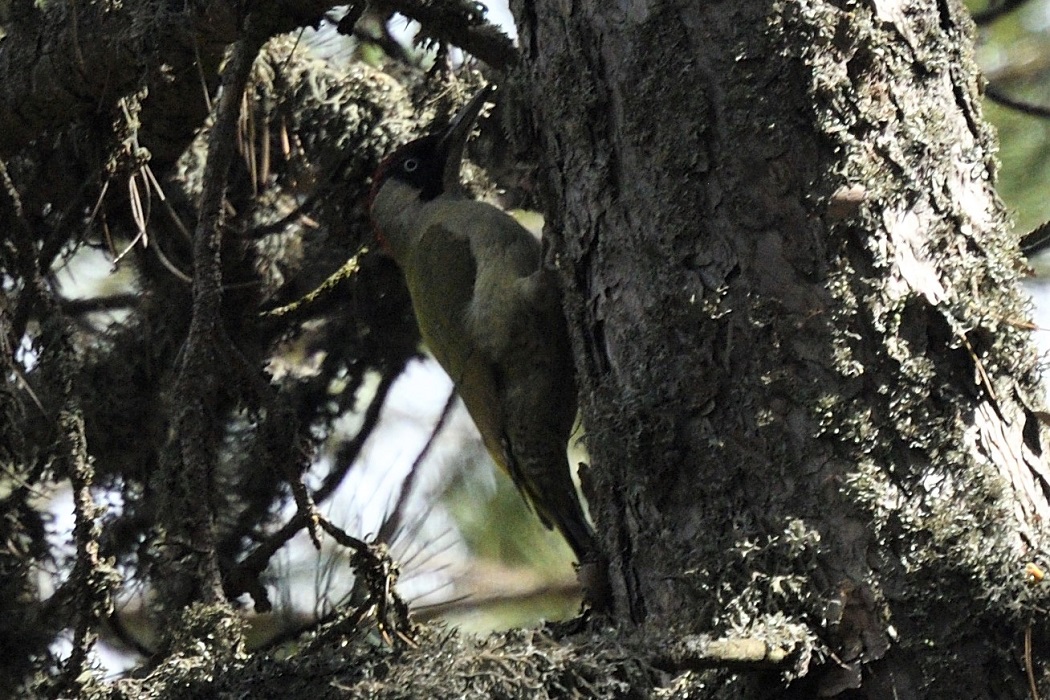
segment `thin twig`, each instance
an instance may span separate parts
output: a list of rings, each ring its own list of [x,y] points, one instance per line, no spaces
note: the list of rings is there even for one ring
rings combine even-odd
[[[356,461],[364,444],[377,426],[387,398],[394,383],[402,372],[398,370],[385,373],[377,387],[375,394],[364,414],[362,424],[354,438],[338,450],[333,463],[334,465],[313,495],[316,502],[324,502],[334,493]]]
[[[1002,0],[1001,2],[995,3],[990,3],[988,7],[980,11],[973,14],[973,21],[979,26],[987,24],[1017,9],[1029,1],[1027,0]]]
[[[457,395],[453,389],[449,394],[437,421],[426,442],[411,466],[407,476],[402,483],[396,503],[381,525],[376,538],[379,542],[389,542],[400,527],[403,521],[405,507],[420,472],[422,464],[429,454],[439,435],[446,424],[455,404]]]
[[[484,595],[469,593],[441,602],[413,607],[414,617],[421,621],[427,621],[453,614],[496,608],[505,605],[523,605],[533,601],[554,598],[578,598],[581,590],[578,581],[561,581],[541,583],[527,590],[491,593]]]
[[[985,90],[985,96],[994,102],[1001,105],[1021,112],[1029,115],[1044,118],[1050,118],[1050,107],[1030,103],[1010,96],[993,84],[988,84]]]
[[[281,317],[301,310],[328,296],[344,281],[356,274],[360,269],[360,258],[369,252],[367,247],[361,247],[353,256],[316,288],[302,298],[284,306],[261,312],[259,316],[268,317]]]
[[[264,587],[258,579],[274,554],[307,525],[306,513],[298,512],[276,532],[272,534],[245,558],[232,570],[227,572],[224,588],[229,598],[236,598],[245,592],[253,598],[256,613],[264,613],[272,610],[272,605]]]
[[[258,612],[266,612],[272,607],[258,579],[275,553],[307,525],[313,517],[301,505],[293,517],[278,530],[272,533],[235,567],[227,576],[225,584],[228,596],[235,597],[243,593],[251,594]],[[390,389],[399,373],[393,372],[382,379],[371,402],[366,410],[362,426],[352,442],[355,446],[346,466],[328,474],[318,489],[311,494],[307,494],[309,502],[314,504],[326,501],[331,496],[342,481],[365,441],[377,424]],[[302,496],[296,496],[297,502]]]
[[[194,62],[198,72],[198,75],[201,85],[204,102],[208,113],[212,111],[213,106],[207,85],[207,81],[204,72],[198,42],[198,35],[194,32],[193,39]]]
[[[998,403],[998,399],[990,378],[985,369],[984,366],[966,335],[961,332],[957,332],[957,335],[962,341],[973,361],[979,377],[989,396],[993,402]]]
[[[1034,668],[1032,658],[1032,625],[1028,624],[1025,629],[1024,642],[1024,658],[1026,673],[1032,700],[1039,700],[1039,696],[1038,689],[1034,673]]]
[[[123,293],[109,296],[67,299],[60,299],[59,304],[64,313],[74,316],[89,313],[109,311],[129,308],[135,306],[141,301],[142,295],[138,293]]]
[[[313,544],[316,550],[320,551],[322,549],[318,529],[318,522],[319,516],[314,502],[301,479],[297,478],[289,479],[290,484],[299,512],[305,515],[308,533]]]

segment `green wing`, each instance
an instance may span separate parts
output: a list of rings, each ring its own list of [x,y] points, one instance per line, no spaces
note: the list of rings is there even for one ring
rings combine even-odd
[[[414,263],[418,266],[409,280],[410,292],[421,334],[431,352],[452,379],[480,433],[487,450],[498,465],[522,488],[521,476],[507,451],[503,410],[503,389],[498,369],[486,349],[480,346],[469,323],[468,316],[477,276],[477,265],[468,239],[439,224],[433,224],[423,233],[414,251]]]
[[[415,313],[422,337],[435,357],[454,381],[458,383],[468,357],[474,353],[473,343],[467,332],[467,314],[474,290],[477,268],[468,240],[439,224],[433,224],[424,231],[412,253],[411,269],[406,274]]]

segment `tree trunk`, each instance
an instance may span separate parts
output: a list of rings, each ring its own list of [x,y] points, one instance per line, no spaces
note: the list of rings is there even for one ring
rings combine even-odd
[[[787,637],[817,650],[807,676],[791,693],[832,695],[856,687],[858,697],[1027,697],[1022,644],[1027,629],[1038,656],[1047,625],[1033,616],[1046,593],[1026,580],[1025,564],[1039,562],[1050,478],[1042,453],[1041,394],[1025,299],[1017,289],[1018,251],[995,191],[995,136],[982,120],[969,16],[955,0],[841,6],[831,2],[639,3],[517,1],[514,6],[526,60],[518,85],[532,126],[519,129],[519,138],[538,137],[548,228],[567,293],[590,452],[590,503],[609,558],[615,616],[646,626],[782,641]],[[739,674],[726,677],[727,690],[756,680]],[[748,697],[770,697],[759,682]],[[796,658],[795,672],[805,671],[810,658]]]

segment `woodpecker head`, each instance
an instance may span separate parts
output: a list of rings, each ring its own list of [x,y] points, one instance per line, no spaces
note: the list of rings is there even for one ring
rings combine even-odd
[[[459,173],[465,145],[482,108],[496,89],[490,84],[481,90],[459,110],[448,125],[401,147],[383,161],[374,174],[369,201],[369,209],[378,237],[385,247],[395,233],[391,229],[397,224],[390,219],[414,203],[429,202],[443,195],[459,193],[460,189]]]

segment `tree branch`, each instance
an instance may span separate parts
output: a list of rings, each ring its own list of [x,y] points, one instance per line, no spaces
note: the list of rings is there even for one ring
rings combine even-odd
[[[488,22],[483,11],[479,11],[479,3],[468,0],[454,0],[450,2],[436,3],[426,0],[383,0],[374,4],[376,9],[399,13],[420,23],[422,27],[420,35],[427,39],[434,39],[459,47],[498,70],[506,70],[513,67],[518,61],[518,52],[510,38],[498,28]]]
[[[979,27],[990,23],[1023,6],[1029,0],[1001,0],[998,2],[992,2],[984,9],[973,14],[973,20]]]
[[[213,76],[227,45],[238,37],[237,3],[214,0],[201,3],[186,3],[184,11],[170,12],[164,2],[115,3],[49,3],[36,22],[19,23],[9,28],[0,61],[0,158],[16,153],[45,132],[97,114],[101,105],[107,105],[144,84],[150,87],[148,114],[144,116],[143,144],[164,161],[178,157],[208,112],[199,76]],[[267,16],[273,33],[316,21],[334,3],[315,0],[298,0],[291,2],[258,3],[253,12]]]
[[[377,542],[390,544],[402,525],[408,500],[419,474],[421,465],[428,456],[437,438],[445,426],[455,404],[458,394],[453,390],[449,395],[435,424],[426,442],[415,459],[406,477],[403,481],[396,501],[390,512],[384,519],[375,538]]]
[[[181,398],[174,421],[174,444],[170,446],[179,454],[165,462],[165,493],[161,521],[168,532],[164,545],[168,569],[160,584],[170,593],[162,598],[174,613],[193,598],[209,603],[221,603],[224,599],[215,543],[214,514],[211,501],[216,442],[216,426],[223,369],[234,352],[221,320],[222,274],[220,251],[222,220],[228,174],[236,152],[237,126],[243,94],[254,60],[268,36],[250,15],[243,38],[237,42],[222,77],[222,93],[214,125],[209,136],[199,220],[194,237],[193,314],[175,385],[175,395]]]
[[[1002,90],[994,84],[988,84],[985,89],[985,96],[992,101],[1000,105],[1020,112],[1028,115],[1043,118],[1050,118],[1050,107],[1043,106],[1025,101],[1008,95]]]

